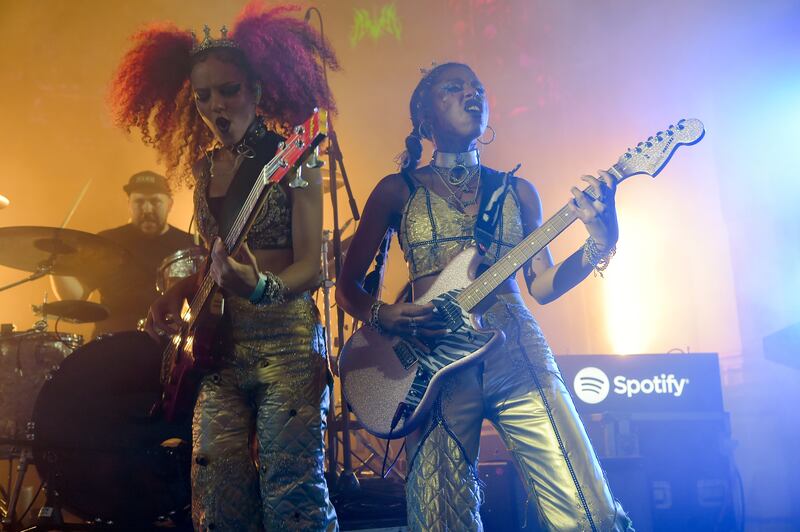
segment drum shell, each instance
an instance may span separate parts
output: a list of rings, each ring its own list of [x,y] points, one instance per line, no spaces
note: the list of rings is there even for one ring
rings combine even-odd
[[[32,429],[35,465],[41,477],[57,492],[64,507],[83,519],[108,521],[127,526],[155,522],[166,516],[185,513],[190,503],[189,470],[191,455],[189,442],[191,438],[190,420],[177,424],[168,424],[150,411],[161,395],[160,379],[161,349],[145,333],[130,331],[104,336],[73,352],[50,377],[42,388],[34,408]]]
[[[74,334],[51,332],[38,332],[32,331],[0,337],[0,437],[22,439],[26,437],[27,424],[31,419],[37,395],[49,374],[60,365],[65,358],[83,343],[83,336]]]
[[[156,281],[156,289],[162,295],[178,281],[200,271],[207,258],[208,254],[204,248],[200,247],[191,248],[179,250],[164,259],[158,269]]]

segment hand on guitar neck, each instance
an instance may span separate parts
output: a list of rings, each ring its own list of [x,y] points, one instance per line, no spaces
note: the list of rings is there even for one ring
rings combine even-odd
[[[216,238],[211,253],[211,264],[209,268],[209,275],[221,289],[247,299],[253,292],[257,285],[259,278],[259,270],[256,258],[245,242],[233,256],[229,254],[221,238]]]
[[[590,185],[589,189],[582,191],[576,187],[572,187],[571,191],[574,197],[569,203],[569,207],[576,217],[583,222],[589,234],[601,250],[608,251],[616,245],[619,235],[617,216],[615,205],[616,179],[608,171],[598,170],[599,179],[593,176],[585,175],[580,178]],[[588,190],[592,192],[592,195],[588,194]]]

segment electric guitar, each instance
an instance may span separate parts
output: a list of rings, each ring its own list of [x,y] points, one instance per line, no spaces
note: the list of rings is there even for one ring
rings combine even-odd
[[[218,324],[223,314],[223,297],[207,271],[211,259],[207,259],[204,275],[188,308],[182,315],[180,331],[171,337],[163,353],[161,370],[162,396],[154,408],[154,412],[160,410],[167,421],[172,421],[186,414],[191,410],[200,378],[217,366],[217,358],[213,350]],[[231,256],[237,252],[260,212],[266,199],[268,190],[294,168],[298,167],[297,176],[288,184],[292,187],[305,186],[309,183],[302,180],[299,163],[327,136],[327,111],[315,110],[313,115],[303,125],[295,127],[292,136],[279,144],[277,153],[262,169],[224,240],[226,248]]]
[[[410,342],[401,337],[381,334],[369,326],[360,327],[344,345],[339,358],[339,371],[346,401],[364,428],[377,437],[391,439],[405,436],[419,425],[437,397],[443,379],[449,374],[480,362],[488,352],[502,345],[505,339],[503,331],[480,328],[480,314],[475,311],[476,307],[504,281],[512,276],[530,259],[577,219],[567,205],[530,234],[477,278],[475,273],[483,258],[474,247],[466,249],[455,257],[437,277],[430,289],[413,302],[421,304],[432,303],[436,311],[446,320],[449,335],[423,344]],[[618,183],[633,175],[646,174],[655,177],[664,167],[679,146],[696,144],[704,136],[704,126],[698,119],[683,120],[628,150],[609,170]],[[584,191],[594,198],[594,191],[589,187]]]

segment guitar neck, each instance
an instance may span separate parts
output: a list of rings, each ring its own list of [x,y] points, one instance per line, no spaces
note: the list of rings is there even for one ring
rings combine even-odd
[[[485,271],[457,296],[456,300],[461,307],[469,311],[474,308],[507,279],[511,277],[528,261],[543,249],[577,219],[567,203],[556,214],[551,217]],[[608,171],[617,178],[621,178],[622,174],[614,165]],[[591,187],[587,187],[583,192],[587,194],[593,199],[598,199]]]

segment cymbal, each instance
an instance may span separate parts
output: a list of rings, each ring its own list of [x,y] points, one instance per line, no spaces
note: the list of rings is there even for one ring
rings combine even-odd
[[[127,252],[117,244],[94,234],[76,230],[53,227],[34,226],[0,227],[0,264],[25,271],[35,272],[45,269],[55,275],[76,276],[80,278],[97,279],[112,274],[130,258]]]
[[[93,302],[78,300],[63,300],[44,304],[40,306],[34,305],[34,312],[39,315],[56,316],[63,320],[73,323],[92,323],[105,320],[109,317],[109,310],[103,305]]]
[[[10,205],[10,202],[7,197],[3,196],[5,195],[0,194],[0,209],[4,209]]]

